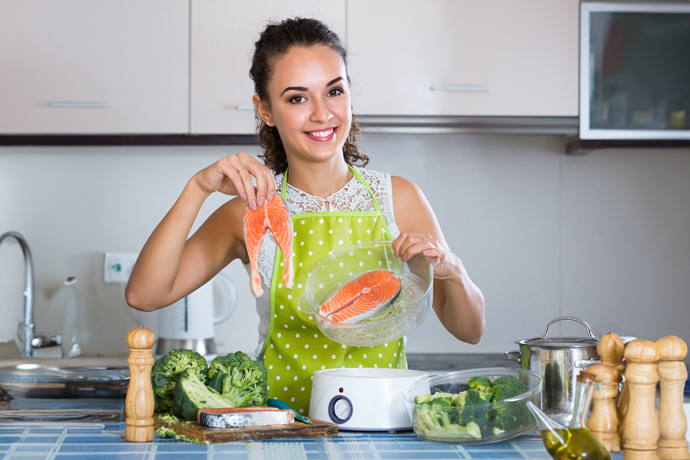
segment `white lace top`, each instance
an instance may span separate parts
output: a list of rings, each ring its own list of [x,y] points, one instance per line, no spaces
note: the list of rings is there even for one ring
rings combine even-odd
[[[368,190],[357,178],[353,177],[344,187],[326,198],[311,195],[288,184],[286,191],[286,205],[291,215],[314,212],[335,211],[374,211],[375,207]],[[270,325],[270,289],[275,258],[276,243],[269,231],[260,250],[258,266],[264,292],[263,296],[256,299],[256,306],[259,317],[259,342],[255,353],[258,358]],[[391,179],[390,175],[358,167],[354,169],[366,180],[381,208],[392,238],[396,238],[400,233],[395,221],[393,203]],[[282,193],[283,176],[279,175],[276,179],[278,194]],[[250,265],[245,263],[245,269],[250,273]]]

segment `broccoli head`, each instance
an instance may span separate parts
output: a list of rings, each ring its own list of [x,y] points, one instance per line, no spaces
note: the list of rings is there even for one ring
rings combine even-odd
[[[192,369],[198,376],[203,383],[206,379],[208,364],[205,358],[200,354],[192,350],[186,349],[173,349],[155,362],[152,368],[151,375],[151,379],[154,395],[154,410],[157,412],[169,412],[172,408],[175,385],[180,375],[187,369]]]
[[[266,404],[267,396],[267,371],[261,362],[253,360],[243,352],[237,352],[217,357],[212,360],[208,371],[209,386],[231,401],[234,407],[261,406]]]
[[[205,383],[193,369],[189,368],[180,375],[175,385],[172,407],[172,411],[175,416],[186,420],[197,421],[197,417],[199,409],[212,408],[222,408],[233,407],[232,401],[224,397],[213,389],[205,385]]]

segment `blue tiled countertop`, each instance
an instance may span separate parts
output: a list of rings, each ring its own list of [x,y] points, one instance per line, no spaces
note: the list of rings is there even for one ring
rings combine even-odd
[[[148,443],[131,443],[124,440],[125,423],[120,422],[67,424],[61,423],[46,424],[14,423],[0,425],[0,453],[5,460],[16,459],[123,459],[130,460],[177,459],[240,460],[285,459],[298,460],[421,459],[550,459],[539,438],[533,434],[527,434],[506,442],[481,445],[455,445],[425,442],[419,439],[411,432],[355,432],[341,431],[337,437],[265,441],[237,442],[221,444],[199,445],[156,436],[155,441]],[[612,459],[622,459],[621,454],[613,454]]]

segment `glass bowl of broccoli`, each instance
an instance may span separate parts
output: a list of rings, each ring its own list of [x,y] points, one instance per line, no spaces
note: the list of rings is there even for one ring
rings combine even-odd
[[[408,410],[415,434],[422,439],[431,441],[462,444],[480,444],[500,441],[512,438],[534,427],[536,423],[525,403],[530,400],[540,408],[542,383],[539,375],[532,371],[519,368],[496,368],[481,368],[435,375],[421,379],[403,393],[403,397]]]

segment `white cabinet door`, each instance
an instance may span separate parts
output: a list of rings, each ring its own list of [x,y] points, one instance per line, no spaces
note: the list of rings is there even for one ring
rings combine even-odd
[[[577,116],[578,54],[578,0],[348,0],[348,45],[350,53],[350,74],[353,84],[353,105],[355,114],[380,115],[548,116]]]
[[[256,126],[252,101],[254,93],[253,82],[248,75],[255,41],[259,38],[260,33],[270,21],[277,21],[290,17],[313,17],[325,23],[345,40],[345,0],[302,0],[296,1],[274,0],[255,0],[248,2],[221,0],[192,0],[191,65],[191,134],[254,134]]]
[[[188,133],[189,0],[2,0],[0,4],[0,134],[109,134]]]

